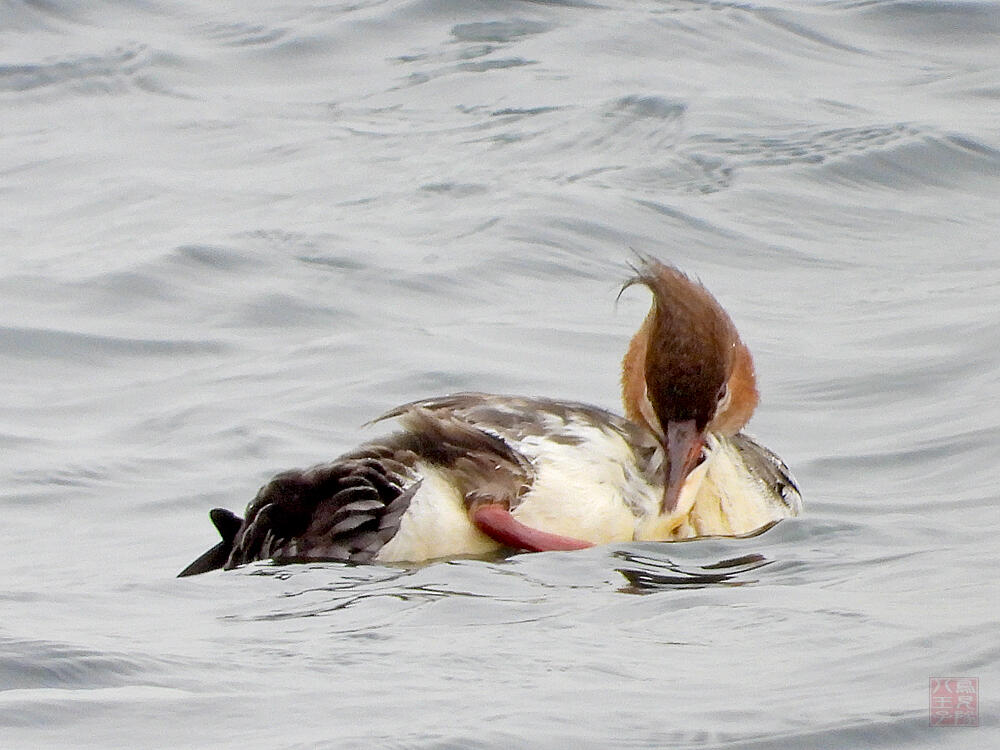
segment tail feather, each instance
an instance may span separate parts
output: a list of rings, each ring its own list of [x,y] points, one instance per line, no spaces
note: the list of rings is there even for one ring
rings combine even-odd
[[[243,519],[230,511],[220,508],[214,508],[210,513],[210,518],[223,540],[200,556],[177,575],[183,577],[196,575],[218,569],[223,568],[227,562],[234,545],[236,537],[243,524]]]

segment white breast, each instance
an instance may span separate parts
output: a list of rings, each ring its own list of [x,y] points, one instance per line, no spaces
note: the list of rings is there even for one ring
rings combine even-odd
[[[682,521],[665,539],[674,540],[705,536],[736,536],[750,534],[784,518],[797,515],[801,508],[799,494],[788,474],[782,478],[792,483],[787,497],[781,497],[780,488],[768,484],[748,466],[746,456],[742,455],[732,440],[709,435],[707,439],[708,450],[706,459],[689,478],[691,504]],[[767,450],[758,446],[760,453],[759,458],[766,458]]]

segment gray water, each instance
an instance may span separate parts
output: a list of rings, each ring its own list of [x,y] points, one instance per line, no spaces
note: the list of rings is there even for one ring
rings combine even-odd
[[[996,748],[1000,689],[997,451],[1000,427],[1000,6],[990,2],[469,2],[462,0],[183,3],[2,0],[0,10],[0,737],[2,748]],[[218,504],[239,511],[271,473],[328,459],[379,432],[361,425],[400,401],[468,389],[561,397],[618,409],[617,363],[649,300],[637,289],[614,301],[633,250],[655,255],[699,276],[727,307],[756,357],[763,399],[750,431],[785,458],[802,485],[807,512],[753,539],[617,545],[576,552],[445,562],[420,568],[264,565],[180,580],[172,576],[216,540],[206,510]],[[932,677],[978,677],[981,727],[928,727],[928,684]]]

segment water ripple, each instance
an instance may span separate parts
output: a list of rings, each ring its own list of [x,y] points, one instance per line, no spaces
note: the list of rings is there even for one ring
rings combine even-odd
[[[163,357],[175,357],[183,355],[217,354],[227,349],[227,344],[219,340],[131,338],[62,330],[0,326],[0,351],[9,357],[26,358],[34,357],[51,360],[78,361],[92,363],[101,359]]]
[[[536,35],[549,31],[553,28],[553,24],[522,19],[458,24],[452,27],[451,34],[457,42],[481,42],[508,43],[520,38]]]
[[[23,91],[69,84],[90,90],[111,91],[121,90],[151,64],[152,58],[145,46],[135,45],[115,49],[103,54],[68,56],[64,58],[49,59],[44,62],[0,65],[0,91]]]
[[[149,663],[132,656],[88,649],[57,642],[43,641],[27,641],[6,637],[0,637],[0,693],[14,689],[67,688],[89,688],[125,685],[136,675],[148,671]]]

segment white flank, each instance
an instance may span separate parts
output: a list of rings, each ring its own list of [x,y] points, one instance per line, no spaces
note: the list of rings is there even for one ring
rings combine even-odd
[[[463,498],[458,489],[440,469],[421,461],[415,465],[416,472],[424,479],[401,520],[400,529],[375,557],[378,562],[411,562],[463,555],[480,555],[499,549],[499,544],[475,528],[470,519]]]

